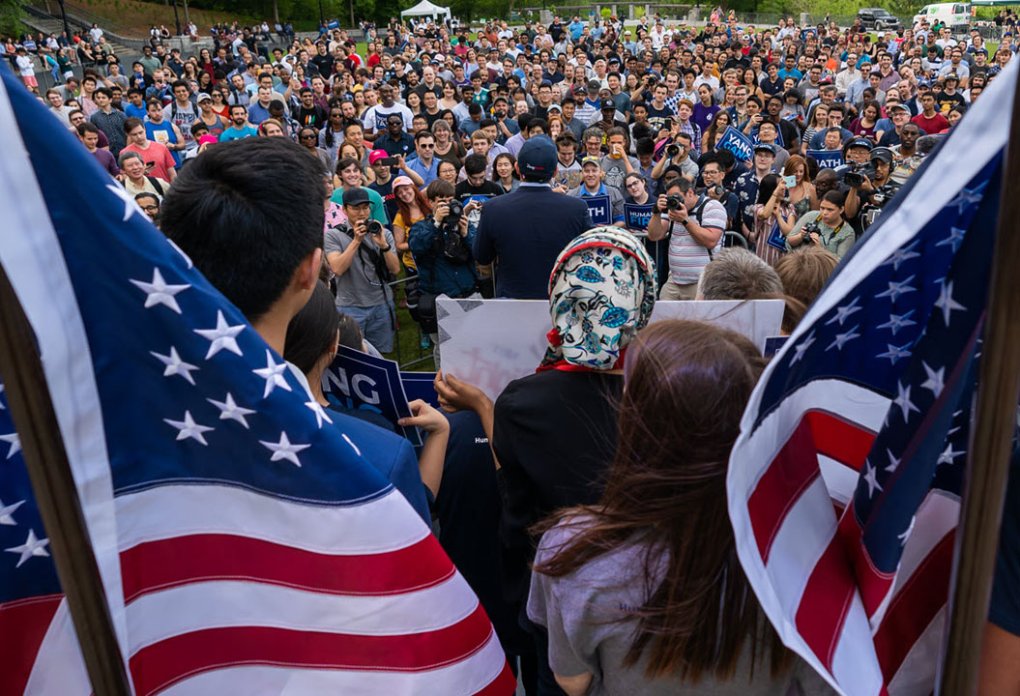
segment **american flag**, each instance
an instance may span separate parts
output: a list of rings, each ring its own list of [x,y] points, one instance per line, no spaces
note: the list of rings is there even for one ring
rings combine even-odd
[[[962,477],[998,211],[1003,159],[1016,70],[1014,65],[995,82],[839,269],[763,376],[743,417],[742,432],[732,452],[728,482],[729,506],[741,562],[767,615],[784,641],[845,695],[927,694],[933,691],[943,632]]]
[[[515,686],[501,647],[482,606],[421,519],[345,437],[339,415],[329,419],[288,366],[170,242],[152,227],[132,199],[9,73],[0,69],[0,140],[6,148],[0,162],[0,260],[33,327],[121,650],[136,694],[229,693],[510,694]],[[0,647],[0,676],[18,666],[25,682],[41,677],[30,693],[74,694],[59,681],[83,677],[73,658],[64,666],[54,658],[73,653],[61,628],[60,590],[17,451],[18,439],[8,419],[0,425]]]
[[[49,542],[36,505],[21,452],[20,443],[8,410],[3,385],[0,383],[0,657],[0,696],[45,693],[88,696],[90,689],[54,564],[48,550]],[[46,654],[43,661],[36,660],[40,654]]]

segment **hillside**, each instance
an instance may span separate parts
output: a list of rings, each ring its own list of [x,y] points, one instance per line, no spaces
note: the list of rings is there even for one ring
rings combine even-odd
[[[142,38],[147,37],[151,25],[164,25],[174,31],[174,9],[172,4],[141,2],[137,0],[67,0],[66,5],[68,13],[77,13],[88,19],[98,22],[101,26],[124,36]],[[246,24],[254,22],[254,18],[223,12],[189,8],[188,16],[198,26],[200,34],[205,35],[209,27],[217,23],[240,21]],[[184,0],[178,0],[178,14],[183,27],[185,24]],[[51,14],[59,15],[59,6],[55,0],[46,0],[51,7]]]

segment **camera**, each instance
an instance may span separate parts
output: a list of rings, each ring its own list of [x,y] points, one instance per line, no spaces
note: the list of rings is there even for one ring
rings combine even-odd
[[[679,154],[679,147],[675,144],[669,144],[666,148],[666,154],[668,158],[673,158]]]
[[[667,210],[672,211],[678,210],[684,206],[683,197],[676,194],[672,194],[667,197],[666,202]]]
[[[366,233],[369,235],[377,235],[382,234],[383,230],[382,224],[376,220],[371,219],[366,222]]]
[[[447,203],[448,211],[443,220],[442,227],[448,230],[456,230],[463,214],[463,204],[457,200],[452,200]]]
[[[821,233],[819,222],[815,220],[804,224],[802,229],[805,233],[803,239],[810,243],[814,243],[814,240],[811,236],[812,233]]]
[[[859,164],[850,164],[843,173],[842,179],[848,186],[855,188],[863,185],[865,178],[872,179],[876,176],[876,169],[869,164],[865,165]]]

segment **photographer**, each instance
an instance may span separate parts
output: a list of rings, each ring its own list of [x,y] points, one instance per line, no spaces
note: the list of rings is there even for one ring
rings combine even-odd
[[[455,188],[446,181],[436,180],[427,187],[426,196],[434,213],[411,226],[408,242],[417,266],[421,296],[419,300],[419,313],[422,330],[430,334],[434,344],[438,344],[438,331],[435,312],[435,296],[442,295],[457,298],[468,297],[477,291],[478,278],[472,248],[476,234],[476,226],[469,223],[468,215],[479,203],[472,201],[464,205],[454,198]]]
[[[661,287],[660,300],[694,300],[701,271],[711,261],[713,251],[720,249],[726,221],[726,210],[719,201],[703,195],[699,196],[692,182],[684,178],[678,178],[668,185],[665,194],[659,196],[647,229],[649,241],[654,242],[669,237],[669,259],[670,279]]]
[[[840,259],[850,250],[855,240],[854,231],[844,217],[845,208],[844,195],[838,191],[833,190],[825,193],[819,202],[819,210],[806,213],[800,218],[786,237],[788,248],[793,249],[806,245],[815,245],[830,252]]]
[[[859,216],[865,205],[877,203],[876,195],[881,189],[889,184],[892,168],[893,152],[887,147],[876,147],[869,153],[869,166],[845,174],[843,180],[849,188],[846,198],[846,217],[859,232],[863,232],[864,225]]]
[[[327,261],[336,278],[336,307],[356,320],[368,341],[382,353],[392,352],[395,327],[391,291],[388,284],[400,271],[400,262],[397,256],[393,235],[377,221],[371,219],[370,198],[366,189],[358,187],[344,190],[342,199],[347,222],[326,231],[324,248]]]
[[[673,142],[666,145],[664,154],[652,169],[651,176],[656,181],[661,179],[666,169],[671,167],[680,170],[684,177],[692,181],[696,180],[699,170],[697,163],[690,156],[692,141],[690,135],[686,133],[679,133],[673,138]]]

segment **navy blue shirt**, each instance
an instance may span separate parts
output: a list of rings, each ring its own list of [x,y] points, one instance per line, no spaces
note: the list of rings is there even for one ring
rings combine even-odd
[[[549,277],[557,257],[570,241],[593,227],[587,205],[583,200],[553,192],[548,186],[523,183],[517,191],[492,199],[484,204],[474,244],[474,255],[479,264],[495,263],[495,296],[519,299],[547,299]]]
[[[477,277],[473,257],[461,262],[448,258],[443,250],[439,231],[435,225],[433,219],[429,217],[414,224],[410,230],[408,240],[409,246],[416,263],[420,288],[426,293],[438,295],[445,294],[451,297],[464,297],[476,291]],[[462,239],[468,250],[472,248],[477,231],[474,225],[469,224],[467,236]]]
[[[1020,636],[1020,456],[1015,452],[1010,471],[1009,482],[1003,508],[998,555],[996,563],[989,616],[991,623],[1014,635]]]

